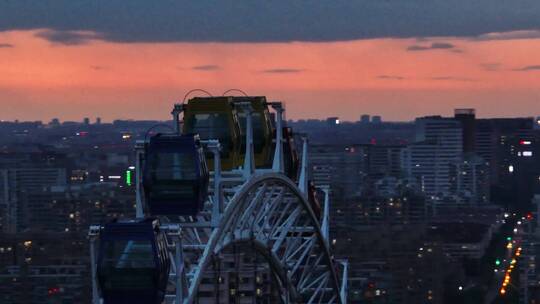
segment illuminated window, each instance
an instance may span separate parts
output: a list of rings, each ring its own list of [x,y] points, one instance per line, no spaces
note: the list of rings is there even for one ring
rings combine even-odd
[[[128,170],[126,172],[126,184],[129,186],[131,186],[132,182],[131,181],[131,172],[132,171]]]
[[[523,151],[522,155],[526,157],[531,157],[533,155],[532,151]]]

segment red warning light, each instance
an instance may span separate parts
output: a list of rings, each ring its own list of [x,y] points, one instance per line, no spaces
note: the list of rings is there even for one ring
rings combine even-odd
[[[533,214],[529,212],[528,214],[527,212],[526,219],[528,220],[532,220],[533,218]]]

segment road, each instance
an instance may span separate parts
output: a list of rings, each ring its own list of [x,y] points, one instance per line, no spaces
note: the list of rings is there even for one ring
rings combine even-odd
[[[500,265],[493,268],[498,270],[495,275],[493,282],[489,288],[484,301],[485,304],[491,304],[500,296],[504,297],[505,295],[500,293],[503,286],[505,291],[511,288],[519,288],[515,286],[513,286],[511,280],[505,287],[503,285],[507,271],[511,271],[516,270],[517,261],[516,252],[521,251],[520,246],[522,242],[523,232],[523,226],[519,221],[514,226],[515,230],[512,237],[512,241],[507,242],[506,245],[507,246],[505,254],[505,258],[502,260]],[[513,259],[515,261],[512,267]]]

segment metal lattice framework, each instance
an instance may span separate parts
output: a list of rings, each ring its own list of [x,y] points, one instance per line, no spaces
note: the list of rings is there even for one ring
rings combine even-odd
[[[254,176],[239,189],[229,202],[219,226],[213,231],[195,268],[190,283],[188,302],[193,301],[205,270],[213,256],[219,255],[221,251],[235,243],[250,243],[267,261],[278,278],[281,285],[283,302],[322,303],[339,303],[339,284],[329,251],[327,240],[323,238],[318,221],[304,195],[299,190],[297,186],[281,174],[268,173]]]
[[[256,254],[255,264],[264,263],[279,288],[279,299],[284,303],[346,303],[347,283],[347,262],[336,263],[329,252],[329,197],[327,189],[321,218],[316,217],[307,198],[307,140],[303,143],[302,166],[298,186],[283,174],[283,159],[281,145],[277,145],[272,169],[255,169],[253,162],[253,134],[250,108],[246,107],[247,112],[246,156],[243,168],[225,172],[220,169],[219,142],[211,140],[204,142],[206,149],[214,153],[214,170],[211,175],[210,194],[203,210],[197,217],[161,218],[162,224],[161,228],[167,232],[172,265],[169,277],[169,292],[166,296],[166,303],[197,303],[204,278],[214,271],[215,261],[230,253],[230,248],[247,248]],[[95,277],[95,243],[100,230],[100,226],[91,226],[90,233],[93,286],[93,304],[101,303]],[[136,182],[137,190],[137,217],[143,217],[144,196],[140,190],[142,178],[137,170]],[[281,126],[283,110],[280,103],[273,103],[276,114],[276,142],[282,142]],[[137,169],[144,163],[144,142],[137,146]],[[173,116],[178,127],[178,116],[182,109],[181,105],[175,105]],[[222,270],[235,272],[235,268]],[[255,270],[262,267],[254,265]]]

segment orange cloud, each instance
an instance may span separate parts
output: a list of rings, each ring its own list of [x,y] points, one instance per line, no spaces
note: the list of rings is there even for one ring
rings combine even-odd
[[[494,115],[532,115],[540,112],[540,102],[532,102],[539,97],[540,73],[532,69],[526,73],[513,70],[540,65],[540,39],[484,40],[434,38],[421,42],[411,39],[378,39],[343,42],[308,43],[115,43],[93,40],[80,44],[67,45],[50,42],[41,38],[44,30],[0,32],[0,42],[14,46],[0,49],[0,102],[4,107],[0,119],[48,119],[53,116],[73,119],[85,116],[101,116],[107,119],[122,117],[147,118],[166,118],[170,104],[192,88],[203,88],[218,94],[229,88],[240,88],[252,94],[265,94],[272,98],[282,98],[290,103],[288,118],[323,117],[329,115],[339,115],[346,119],[356,119],[363,112],[379,113],[392,119],[410,119],[428,110],[438,113],[458,105],[479,107],[479,112]],[[415,45],[428,45],[420,53],[406,50]],[[498,102],[497,111],[490,108],[494,101]],[[85,32],[86,37],[97,39],[93,34]]]

